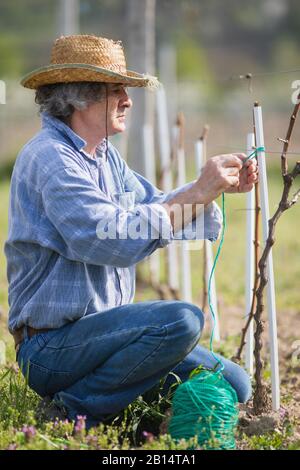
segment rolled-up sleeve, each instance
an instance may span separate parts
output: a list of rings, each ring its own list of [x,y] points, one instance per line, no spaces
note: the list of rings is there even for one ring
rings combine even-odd
[[[152,253],[156,249],[169,243],[173,238],[172,226],[167,212],[161,204],[155,202],[148,204],[136,204],[128,211],[113,201],[92,181],[87,178],[74,168],[64,168],[59,170],[50,177],[42,189],[42,198],[47,217],[56,230],[63,241],[61,254],[72,260],[98,265],[107,265],[119,267],[127,267],[135,264]]]
[[[223,221],[222,213],[217,203],[213,201],[209,204],[203,207],[198,216],[190,223],[185,226],[184,229],[179,231],[174,234],[174,239],[179,240],[196,240],[207,239],[211,241],[216,241],[219,237],[222,229]],[[181,192],[189,189],[194,183],[193,181],[173,190],[163,198],[163,202],[167,202]]]
[[[223,222],[222,213],[217,203],[213,201],[213,202],[205,206],[203,204],[203,210],[200,210],[199,215],[190,223],[185,226],[183,230],[178,231],[173,235],[173,239],[178,240],[198,240],[207,239],[211,241],[215,241],[219,238],[221,231]],[[133,171],[123,162],[123,172],[126,183],[129,190],[136,190],[138,195],[139,193],[144,201],[154,201],[160,204],[166,203],[179,193],[187,190],[193,185],[195,181],[193,181],[175,189],[168,193],[162,192],[141,175]]]

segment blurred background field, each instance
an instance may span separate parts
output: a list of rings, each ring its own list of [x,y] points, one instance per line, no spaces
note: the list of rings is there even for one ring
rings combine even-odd
[[[284,138],[293,106],[291,99],[296,80],[300,80],[299,44],[300,36],[300,3],[295,0],[256,0],[247,3],[236,0],[158,0],[156,4],[155,23],[155,56],[154,72],[165,86],[169,109],[170,129],[179,110],[185,114],[185,144],[188,179],[195,179],[194,154],[194,143],[201,133],[204,124],[210,124],[207,152],[208,156],[245,150],[247,133],[252,131],[252,108],[254,101],[259,101],[263,108],[271,214],[275,211],[281,193],[280,152],[282,145],[276,138]],[[61,34],[63,1],[58,0],[0,0],[0,80],[6,84],[6,99],[0,108],[0,337],[6,344],[8,361],[15,361],[12,341],[6,327],[8,309],[7,292],[6,265],[3,248],[7,233],[7,220],[10,174],[16,157],[21,148],[39,129],[39,118],[33,91],[23,89],[19,83],[21,77],[32,69],[49,63],[50,48],[54,39]],[[245,313],[244,300],[246,233],[245,195],[227,195],[226,202],[228,223],[223,251],[217,269],[216,278],[222,338],[228,340],[228,349],[225,340],[220,348],[231,354],[236,346]],[[300,305],[300,271],[299,254],[300,204],[285,213],[277,226],[274,254],[275,279],[279,329],[279,342],[282,366],[291,353],[293,341],[299,339]],[[79,5],[80,25],[78,31],[122,40],[128,57],[128,68],[133,69],[135,64],[132,49],[132,10],[139,2],[115,0],[80,0]],[[193,301],[201,306],[202,292],[202,250],[192,251]],[[143,263],[139,268],[136,301],[157,298],[157,294],[147,282],[149,277],[147,264]],[[135,167],[134,148],[129,128],[123,137],[117,136],[113,140],[131,166]],[[295,153],[289,157],[290,167],[300,158],[300,120],[296,125],[289,151]],[[140,90],[131,93],[137,101]],[[161,281],[165,281],[165,271],[162,266]],[[253,79],[240,78],[251,72]],[[162,250],[161,259],[163,264],[164,254]],[[138,70],[144,71],[142,63]]]

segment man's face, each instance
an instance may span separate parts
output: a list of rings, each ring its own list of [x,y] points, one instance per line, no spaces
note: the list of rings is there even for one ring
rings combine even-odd
[[[132,100],[128,97],[126,86],[119,84],[107,84],[107,93],[108,101],[106,104],[106,97],[101,102],[90,105],[88,111],[94,125],[101,127],[101,131],[106,134],[105,122],[107,118],[107,133],[109,136],[125,131],[126,127],[125,120],[126,122],[126,113],[132,105]]]

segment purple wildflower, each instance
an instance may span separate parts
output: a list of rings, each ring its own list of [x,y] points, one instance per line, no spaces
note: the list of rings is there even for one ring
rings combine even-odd
[[[97,436],[93,435],[87,435],[86,438],[86,443],[91,446],[93,447],[97,447],[98,441],[98,440]]]
[[[86,425],[85,420],[86,422],[86,416],[77,415],[77,420],[74,428],[75,434],[81,434],[86,429]]]
[[[287,416],[288,418],[288,412],[285,408],[281,407],[280,406],[279,413],[280,417],[282,420],[286,418]]]
[[[69,420],[67,419],[66,419],[62,421],[58,419],[54,419],[56,420],[53,423],[53,427],[55,428],[59,428],[63,425],[65,425],[69,424]]]
[[[35,427],[31,425],[32,426],[25,425],[24,427],[23,425],[22,431],[24,434],[27,441],[28,441],[36,435],[36,431]]]
[[[146,431],[142,431],[144,432],[142,433],[144,437],[145,437],[147,442],[152,442],[154,439],[154,435],[151,433]]]
[[[7,450],[15,450],[17,449],[17,445],[16,443],[12,443],[8,445]]]

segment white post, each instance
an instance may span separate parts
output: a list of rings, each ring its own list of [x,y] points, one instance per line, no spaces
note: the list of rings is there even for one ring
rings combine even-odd
[[[0,80],[0,104],[6,104],[6,85],[4,81],[2,80]]]
[[[200,138],[196,141],[195,146],[195,154],[196,172],[197,176],[200,176],[201,170],[205,162],[206,158],[206,144],[204,140]],[[219,343],[220,339],[220,328],[218,310],[216,288],[215,276],[213,274],[211,285],[211,296],[212,304],[214,311],[215,315],[215,319],[214,340]],[[213,265],[213,258],[212,243],[208,240],[204,240],[205,248],[203,252],[206,257],[206,261],[205,263],[206,269],[205,276],[207,285],[208,287],[209,278]],[[211,327],[211,330],[213,327],[213,319],[211,315],[209,315]]]
[[[167,110],[166,96],[164,88],[160,87],[156,93],[156,104],[158,128],[158,140],[160,159],[160,163],[162,175],[162,189],[167,195],[173,188],[172,176],[171,159],[170,137],[169,132]],[[176,244],[173,242],[167,246],[168,277],[168,283],[173,292],[177,292],[179,288],[178,261]]]
[[[275,292],[272,251],[271,249],[267,262],[267,267],[268,283],[266,287],[267,291],[267,296],[270,344],[271,362],[272,399],[273,410],[278,410],[280,406],[280,382],[279,375],[278,352],[277,325],[276,315]],[[260,177],[259,178],[259,182],[262,216],[262,224],[264,243],[266,243],[268,234],[269,208],[267,178],[265,158],[265,152],[261,150],[257,152],[257,157]],[[257,147],[264,147],[264,139],[262,113],[261,107],[255,104],[254,109],[254,119],[256,139],[256,143]]]
[[[254,188],[246,194],[246,264],[245,287],[245,307],[246,319],[250,313],[253,296],[255,269],[254,262],[255,249],[254,245],[255,231],[255,192]],[[254,347],[253,326],[253,320],[252,320],[247,331],[246,335],[245,358],[245,365],[248,372],[252,377],[253,374],[253,351]],[[255,144],[254,133],[248,133],[247,138],[247,157],[253,152],[253,148]]]
[[[183,300],[188,302],[192,302],[192,294],[191,271],[190,254],[188,241],[181,241],[180,244],[181,260],[182,264],[181,271],[182,296]],[[183,121],[180,123],[178,122],[174,129],[174,138],[176,143],[177,157],[177,186],[183,186],[186,182],[185,155],[183,143]]]
[[[144,156],[145,177],[151,182],[155,185],[156,183],[155,160],[154,137],[153,127],[149,124],[145,124],[143,127]],[[149,258],[150,276],[151,282],[158,285],[160,281],[160,255],[159,250],[156,250]]]

